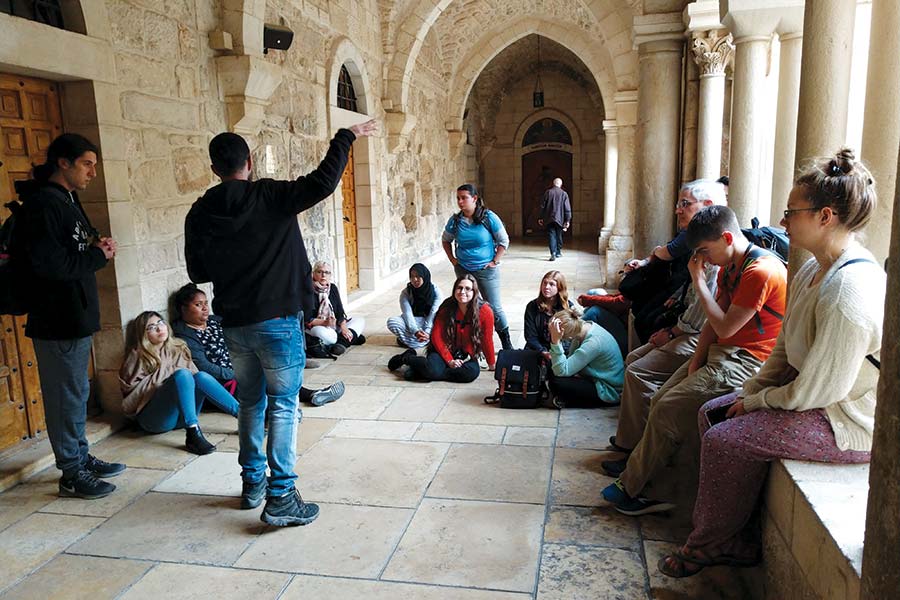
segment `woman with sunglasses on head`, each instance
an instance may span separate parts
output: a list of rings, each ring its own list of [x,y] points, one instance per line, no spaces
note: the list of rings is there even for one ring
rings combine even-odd
[[[761,560],[758,532],[747,528],[772,461],[784,458],[844,464],[870,462],[883,321],[886,277],[878,262],[856,239],[856,233],[864,228],[874,211],[877,197],[870,172],[846,147],[832,157],[818,160],[795,180],[782,221],[792,244],[813,254],[798,270],[790,285],[786,314],[773,351],[756,375],[745,381],[741,391],[711,400],[701,407],[698,417],[702,439],[700,481],[693,517],[693,530],[683,547],[658,562],[659,571],[671,577],[687,577],[711,565],[749,566]]]
[[[403,357],[396,368],[407,364],[405,379],[431,381],[442,380],[464,383],[474,381],[481,372],[477,356],[483,353],[491,371],[496,363],[493,342],[494,316],[490,306],[481,300],[477,280],[472,275],[466,274],[456,278],[453,288],[453,295],[442,303],[436,315],[429,348],[426,357],[412,356]]]
[[[161,433],[180,428],[186,429],[186,449],[194,454],[205,455],[215,451],[215,446],[206,440],[199,426],[198,416],[203,403],[207,398],[222,411],[236,417],[238,413],[238,402],[211,374],[198,371],[184,342],[170,335],[167,324],[158,312],[146,311],[130,323],[126,344],[126,356],[119,373],[124,415],[135,420],[140,427],[149,433]]]

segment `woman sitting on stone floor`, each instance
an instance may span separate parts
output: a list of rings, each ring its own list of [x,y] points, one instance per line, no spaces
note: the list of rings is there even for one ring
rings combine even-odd
[[[175,292],[173,299],[173,310],[177,316],[172,325],[173,334],[186,343],[195,366],[202,372],[210,374],[234,396],[236,389],[233,368],[221,324],[221,317],[211,314],[206,293],[190,282]],[[328,387],[317,391],[302,386],[299,395],[300,401],[319,406],[335,401],[343,395],[345,386],[340,380]]]
[[[441,293],[437,285],[432,283],[430,270],[422,263],[414,263],[409,270],[409,281],[400,294],[401,315],[388,318],[387,327],[390,332],[397,336],[398,344],[413,350],[426,347],[429,343],[435,315],[441,303]]]
[[[572,309],[564,309],[554,314],[547,325],[550,341],[551,370],[549,384],[553,405],[560,409],[566,406],[612,406],[618,404],[624,382],[624,361],[616,341],[611,334],[597,324],[580,319],[576,311]],[[566,341],[570,343],[567,351],[562,344]]]
[[[406,364],[405,378],[409,380],[421,380],[428,381],[443,380],[461,383],[473,382],[481,374],[477,356],[483,353],[490,370],[494,369],[496,359],[493,342],[494,315],[490,305],[482,300],[476,279],[469,273],[456,278],[453,288],[453,295],[442,303],[436,315],[429,346],[426,356],[420,357],[411,349],[400,355],[399,360],[390,365],[394,370]]]
[[[307,355],[316,358],[326,358],[343,354],[350,345],[363,345],[366,340],[364,335],[365,321],[363,317],[349,317],[345,312],[337,286],[331,282],[332,268],[328,262],[318,261],[314,264],[312,277],[315,296],[315,305],[306,318],[306,333],[314,339],[320,340],[320,343],[307,348]]]
[[[784,458],[835,463],[866,463],[870,458],[879,367],[876,355],[881,345],[886,276],[870,252],[857,243],[854,233],[864,228],[875,208],[876,197],[871,174],[848,150],[843,148],[836,156],[816,162],[794,181],[782,222],[793,244],[813,254],[792,279],[784,324],[772,353],[757,374],[745,382],[741,391],[712,400],[701,408],[698,416],[702,438],[700,482],[693,518],[693,530],[682,549],[658,562],[659,571],[673,577],[691,576],[706,566],[723,564],[743,567],[760,560],[759,533],[750,522],[771,461]]]
[[[211,374],[199,371],[192,360],[190,351],[184,342],[170,335],[165,320],[156,312],[148,311],[140,314],[129,326],[125,359],[119,373],[120,383],[123,396],[123,413],[133,419],[144,430],[151,433],[161,433],[180,428],[186,428],[186,449],[194,454],[205,455],[215,451],[215,446],[206,440],[199,426],[198,415],[203,403],[207,398],[221,410],[233,416],[238,415],[238,402]]]
[[[565,276],[559,270],[551,270],[544,275],[540,284],[538,296],[526,305],[524,316],[524,325],[525,349],[541,352],[549,363],[551,341],[548,326],[553,314],[565,308],[581,309],[568,297],[567,285]]]

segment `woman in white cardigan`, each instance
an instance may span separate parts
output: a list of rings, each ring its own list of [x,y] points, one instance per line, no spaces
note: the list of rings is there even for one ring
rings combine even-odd
[[[693,516],[693,530],[682,549],[658,562],[659,571],[673,577],[689,576],[710,565],[750,566],[760,560],[759,544],[746,530],[772,460],[784,458],[835,463],[868,463],[872,441],[885,292],[885,273],[870,253],[855,241],[855,232],[864,228],[874,210],[876,198],[871,174],[846,148],[834,157],[820,161],[796,178],[782,222],[793,244],[814,255],[801,267],[790,284],[787,313],[774,350],[757,375],[747,381],[740,392],[709,401],[698,413],[702,438],[700,486]]]

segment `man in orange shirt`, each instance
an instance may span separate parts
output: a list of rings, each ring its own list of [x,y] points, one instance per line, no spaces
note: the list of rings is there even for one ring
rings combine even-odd
[[[640,495],[647,483],[662,470],[682,445],[694,449],[692,455],[699,455],[698,410],[706,401],[740,389],[746,379],[755,374],[774,348],[786,307],[787,275],[785,267],[778,257],[751,244],[743,235],[734,212],[726,206],[710,206],[697,213],[688,225],[686,242],[695,250],[689,264],[693,285],[707,318],[692,360],[676,371],[652,399],[648,422],[642,438],[629,457],[623,472],[610,474],[620,478],[603,490],[602,497],[621,513],[633,516],[668,510],[674,507],[672,503],[647,498]],[[720,266],[717,294],[714,298],[704,278],[704,266],[707,262]]]

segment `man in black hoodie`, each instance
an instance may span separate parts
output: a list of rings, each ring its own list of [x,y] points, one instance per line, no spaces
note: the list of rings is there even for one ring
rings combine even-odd
[[[295,487],[297,401],[305,360],[302,309],[304,299],[312,294],[311,269],[296,216],[332,194],[340,182],[353,140],[377,132],[375,120],[337,131],[324,159],[314,171],[293,181],[251,180],[252,162],[247,142],[237,134],[221,133],[210,142],[211,169],[222,181],[192,205],[185,222],[185,254],[189,276],[194,283],[213,282],[214,289],[213,309],[221,318],[238,385],[240,462],[242,469],[242,509],[256,508],[267,498],[260,520],[275,526],[306,525],[319,515],[318,505],[303,502]],[[267,406],[269,443],[263,452]],[[271,474],[266,482],[267,462]]]
[[[81,206],[76,192],[85,189],[96,174],[98,148],[78,134],[62,134],[49,145],[46,163],[33,168],[34,179],[16,184],[23,202],[22,212],[25,234],[22,239],[21,255],[27,257],[29,313],[24,333],[33,340],[44,404],[47,430],[58,468],[63,472],[58,486],[60,495],[91,499],[105,497],[117,487],[98,478],[114,477],[126,469],[124,464],[105,462],[89,454],[85,432],[86,406],[90,392],[88,369],[93,333],[100,329],[99,304],[95,271],[105,267],[117,250],[114,239],[99,236]]]

